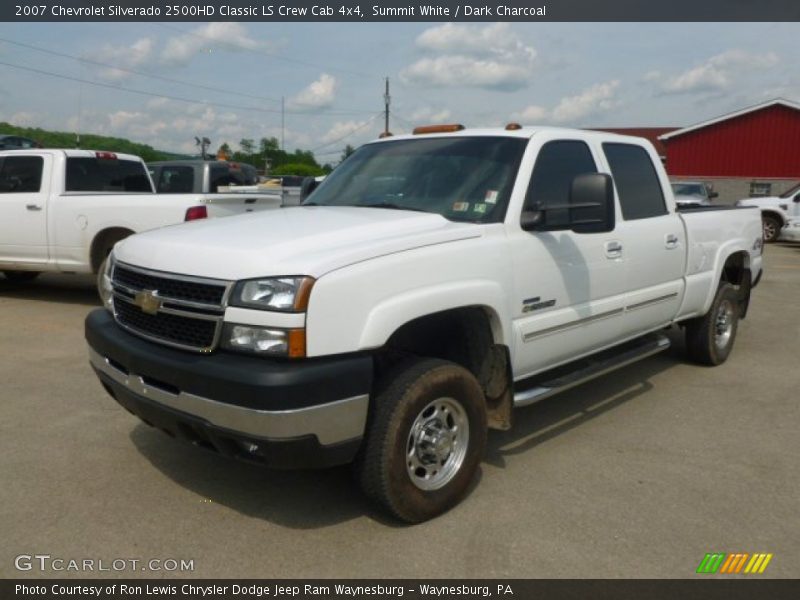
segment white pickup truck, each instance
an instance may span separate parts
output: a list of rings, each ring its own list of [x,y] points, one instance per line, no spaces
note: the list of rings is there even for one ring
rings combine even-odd
[[[736,202],[737,207],[755,207],[761,209],[764,243],[770,243],[778,240],[782,228],[794,217],[800,217],[800,185],[796,185],[779,196],[745,198]]]
[[[193,223],[134,236],[117,245],[102,277],[105,307],[88,314],[85,329],[91,363],[106,390],[126,409],[170,435],[235,458],[279,467],[322,466],[352,462],[364,492],[398,519],[417,523],[455,506],[465,494],[479,467],[489,428],[507,429],[516,409],[665,349],[670,343],[661,330],[677,323],[685,327],[689,357],[712,366],[726,361],[762,269],[760,216],[758,210],[715,207],[676,212],[669,181],[652,146],[646,140],[604,133],[550,128],[521,128],[514,123],[504,129],[466,130],[459,126],[431,127],[364,145],[335,170],[302,205],[242,218]]]
[[[44,271],[78,272],[85,273],[96,272],[115,243],[133,233],[195,219],[244,213],[280,206],[280,196],[229,194],[154,194],[151,178],[142,159],[131,155],[81,150],[32,149],[0,152],[0,269],[8,279],[19,281],[31,279]]]

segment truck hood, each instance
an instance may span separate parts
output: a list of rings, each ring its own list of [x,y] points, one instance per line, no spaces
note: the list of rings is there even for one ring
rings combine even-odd
[[[361,207],[322,207],[302,206],[192,222],[153,230],[129,237],[115,247],[114,253],[117,260],[133,265],[160,271],[231,280],[270,276],[303,275],[319,277],[330,271],[355,263],[420,247],[480,237],[484,227],[474,224],[452,222],[437,214]]]

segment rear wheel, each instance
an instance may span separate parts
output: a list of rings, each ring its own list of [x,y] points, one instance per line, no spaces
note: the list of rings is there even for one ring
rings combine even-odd
[[[766,243],[770,243],[775,241],[780,233],[781,223],[775,217],[769,216],[762,216],[763,240]]]
[[[474,477],[485,449],[487,429],[484,397],[478,382],[469,371],[453,363],[436,359],[419,359],[390,374],[386,384],[374,399],[365,440],[356,463],[356,475],[365,494],[398,519],[411,523],[424,521],[444,512],[455,505],[465,496]]]
[[[710,309],[706,315],[688,322],[686,328],[686,339],[687,353],[692,360],[699,363],[713,366],[721,364],[727,359],[733,347],[737,331],[740,311],[740,298],[737,289],[729,283],[723,282],[720,286]]]
[[[40,275],[40,272],[32,271],[3,271],[5,278],[13,282],[23,282],[32,281]]]

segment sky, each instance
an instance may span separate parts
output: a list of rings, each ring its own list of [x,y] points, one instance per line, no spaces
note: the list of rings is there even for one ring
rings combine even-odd
[[[391,84],[391,132],[404,133],[419,124],[458,122],[468,127],[498,126],[510,122],[580,127],[686,126],[777,97],[800,101],[799,23],[250,23],[0,23],[0,120],[20,125],[125,137],[166,151],[196,153],[195,136],[210,137],[212,151],[225,141],[236,149],[241,138],[283,137],[286,150],[313,150],[321,163],[337,161],[345,144],[357,145],[374,138],[383,130],[384,77]],[[285,108],[282,127],[281,100]]]

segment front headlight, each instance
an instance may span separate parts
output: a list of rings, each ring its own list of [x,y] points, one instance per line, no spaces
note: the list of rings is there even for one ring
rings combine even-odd
[[[302,312],[306,310],[314,281],[312,277],[291,277],[268,278],[240,281],[235,286],[230,301],[230,305],[257,309],[286,312]]]
[[[228,323],[224,326],[221,343],[223,348],[229,350],[267,356],[276,356],[294,358],[300,358],[305,356],[305,329],[280,329]]]
[[[113,253],[107,256],[98,271],[97,280],[97,287],[100,298],[104,307],[108,310],[113,312],[113,289],[111,280],[114,262]]]

